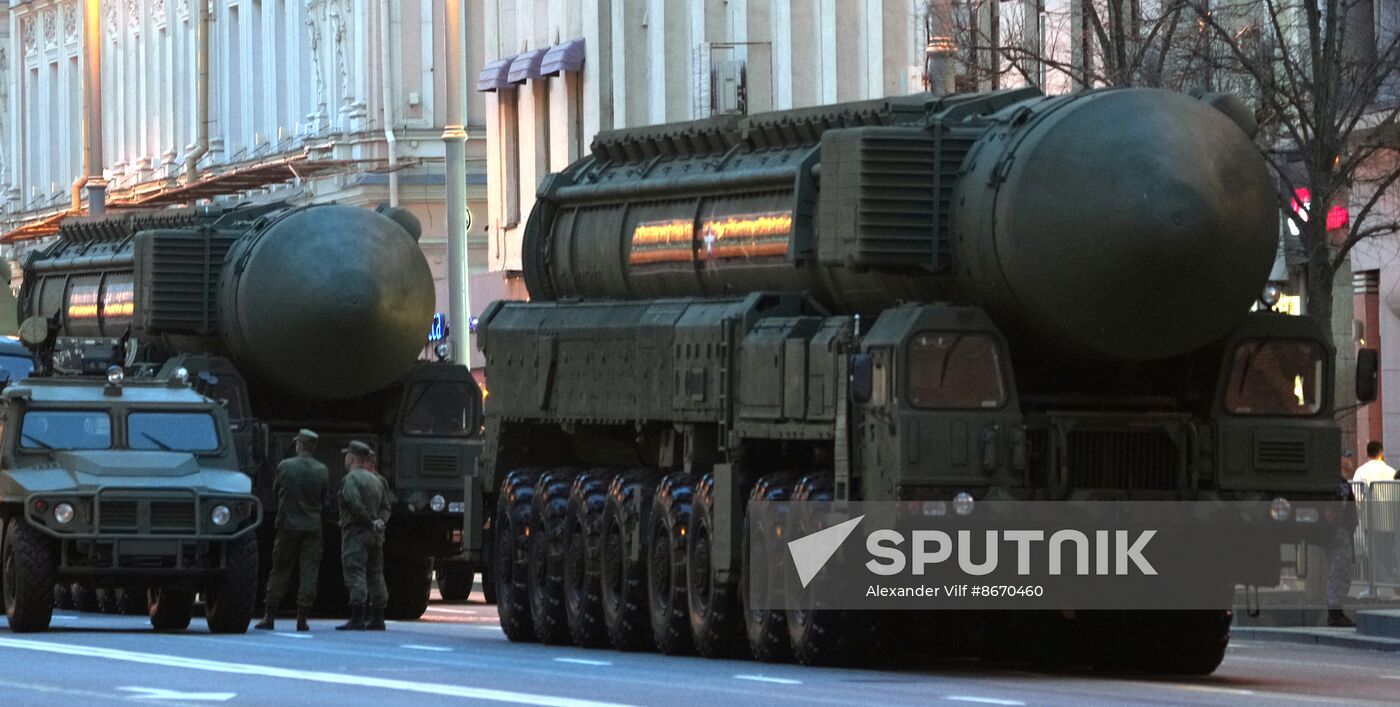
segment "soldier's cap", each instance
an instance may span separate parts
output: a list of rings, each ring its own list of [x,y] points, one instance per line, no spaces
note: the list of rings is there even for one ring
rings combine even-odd
[[[341,453],[351,454],[361,458],[369,458],[373,453],[372,448],[367,444],[358,440],[354,440],[349,443],[346,448],[342,449]]]
[[[319,437],[318,434],[311,430],[306,428],[301,428],[296,436],[299,439],[304,439],[308,441],[314,442],[318,441]]]

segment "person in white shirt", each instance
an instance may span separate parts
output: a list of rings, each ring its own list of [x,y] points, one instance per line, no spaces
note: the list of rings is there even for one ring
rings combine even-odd
[[[1378,441],[1370,441],[1367,446],[1367,454],[1369,461],[1357,468],[1352,478],[1352,482],[1362,482],[1368,484],[1375,481],[1390,481],[1396,478],[1397,470],[1385,463],[1383,445]]]

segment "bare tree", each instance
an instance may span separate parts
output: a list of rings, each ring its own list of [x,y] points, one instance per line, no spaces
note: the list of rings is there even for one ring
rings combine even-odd
[[[1387,196],[1400,175],[1396,149],[1400,146],[1400,92],[1400,33],[1374,23],[1371,0],[1215,0],[1191,0],[1193,17],[1212,34],[1212,44],[1221,50],[1206,58],[1222,76],[1232,77],[1230,88],[1256,103],[1261,150],[1282,183],[1280,207],[1306,254],[1307,310],[1331,327],[1334,278],[1354,246],[1366,239],[1400,232],[1400,215],[1388,208]],[[1344,224],[1336,207],[1349,203],[1351,207]]]
[[[1196,21],[1188,0],[1070,0],[1047,7],[1044,0],[1009,2],[998,0],[927,0],[925,18],[930,44],[942,46],[956,68],[958,90],[975,90],[1026,84],[1044,87],[1059,77],[1062,90],[1087,86],[1146,86],[1186,90],[1210,87],[1206,46],[1210,37],[1205,27]]]

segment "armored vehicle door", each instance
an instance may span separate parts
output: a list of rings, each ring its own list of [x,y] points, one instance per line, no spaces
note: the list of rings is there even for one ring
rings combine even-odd
[[[422,363],[405,382],[392,437],[392,466],[383,470],[391,480],[399,500],[418,510],[429,508],[432,497],[441,495],[452,510],[460,514],[464,476],[474,465],[482,444],[481,392],[469,370],[463,366],[444,363]]]

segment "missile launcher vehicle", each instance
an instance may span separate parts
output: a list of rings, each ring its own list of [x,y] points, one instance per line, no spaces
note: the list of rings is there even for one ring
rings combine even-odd
[[[1314,320],[1251,310],[1267,280],[1277,241],[1279,198],[1251,138],[1253,123],[1232,97],[1122,88],[1046,98],[1032,89],[939,97],[921,95],[603,133],[585,158],[543,181],[524,236],[522,265],[531,302],[493,302],[477,329],[490,386],[483,457],[467,484],[468,557],[493,562],[501,624],[508,638],[779,660],[834,663],[867,653],[875,619],[833,610],[745,611],[746,501],[815,500],[974,504],[1000,500],[1261,500],[1296,506],[1335,499],[1340,430],[1334,419],[1334,346]],[[1078,631],[1128,665],[1161,672],[1210,673],[1224,656],[1229,612],[1142,612]],[[974,632],[934,631],[943,641],[991,632],[992,612],[972,612]],[[1273,586],[1279,569],[1266,563],[1239,583]]]
[[[123,366],[129,379],[166,379],[183,368],[195,390],[225,405],[239,461],[268,513],[276,514],[273,485],[277,463],[289,455],[298,429],[313,428],[320,436],[317,454],[331,471],[330,488],[337,489],[344,469],[342,450],[351,439],[363,439],[378,452],[378,470],[389,480],[399,501],[388,529],[386,561],[392,599],[386,614],[392,618],[417,618],[427,608],[433,560],[441,558],[459,569],[462,478],[480,448],[480,393],[467,368],[446,361],[421,361],[433,312],[432,274],[417,242],[421,227],[411,213],[398,209],[369,210],[333,204],[299,207],[277,204],[138,212],[65,221],[58,241],[26,260],[20,302],[21,317],[42,316],[58,329],[52,359],[59,375]],[[335,508],[325,515],[325,548],[318,603],[331,610],[345,603]],[[270,557],[274,529],[269,522],[258,531],[263,556]],[[471,583],[457,572],[455,586]]]

